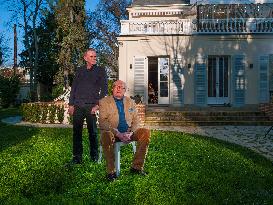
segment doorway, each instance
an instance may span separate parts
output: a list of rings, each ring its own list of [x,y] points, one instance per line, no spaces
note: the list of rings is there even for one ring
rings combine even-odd
[[[227,56],[209,56],[208,59],[208,83],[207,81],[208,87],[208,104],[216,104],[214,105],[228,104],[229,102],[229,77],[228,79],[229,73],[229,57]]]
[[[169,62],[169,58],[163,57],[148,57],[148,104],[169,104],[169,83],[170,85],[169,78],[169,72],[170,74],[169,67],[170,69]]]

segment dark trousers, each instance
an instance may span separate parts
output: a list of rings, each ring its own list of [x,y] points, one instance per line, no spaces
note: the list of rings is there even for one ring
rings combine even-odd
[[[74,110],[73,119],[73,157],[81,160],[82,158],[83,150],[82,135],[84,119],[86,118],[87,127],[89,135],[89,140],[90,154],[91,160],[97,161],[98,157],[98,145],[97,130],[97,126],[96,122],[97,120],[96,115],[90,113],[93,106],[87,106],[83,107],[75,106]]]

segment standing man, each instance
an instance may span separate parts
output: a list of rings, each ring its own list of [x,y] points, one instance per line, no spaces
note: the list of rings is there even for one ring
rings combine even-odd
[[[131,141],[137,141],[137,148],[132,165],[130,171],[135,174],[146,175],[147,173],[143,170],[145,158],[147,153],[148,147],[150,140],[150,130],[143,128],[139,128],[139,120],[137,112],[134,101],[128,97],[124,96],[126,90],[126,86],[124,82],[120,80],[113,83],[113,95],[104,98],[99,101],[99,124],[101,132],[101,141],[107,166],[107,177],[109,181],[114,181],[117,177],[115,167],[114,145],[115,141],[121,141],[125,143],[129,143]]]
[[[82,142],[82,133],[84,120],[86,117],[86,121],[89,134],[90,152],[90,156],[92,161],[96,162],[98,159],[98,150],[97,127],[96,123],[97,119],[95,113],[99,109],[98,103],[100,99],[107,95],[107,78],[106,73],[104,69],[96,65],[96,51],[90,47],[84,54],[84,60],[86,61],[86,65],[78,68],[74,79],[72,84],[70,96],[69,101],[69,107],[68,111],[69,115],[73,116],[73,158],[71,162],[73,164],[81,164],[82,162],[83,147]]]

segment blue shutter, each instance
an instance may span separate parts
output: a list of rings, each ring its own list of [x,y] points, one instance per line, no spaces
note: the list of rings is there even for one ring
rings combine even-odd
[[[199,106],[206,106],[207,104],[207,83],[206,66],[204,57],[198,56],[194,67],[194,80],[195,90],[194,88],[195,96],[195,104]]]
[[[268,71],[269,75],[269,89],[272,96],[273,92],[273,54],[270,54],[269,57],[269,73]]]
[[[145,96],[145,77],[145,57],[135,57],[134,60],[134,95],[139,95],[143,97]]]
[[[179,60],[178,62],[174,62],[173,65],[172,74],[173,88],[172,92],[173,96],[173,104],[176,105],[183,105],[184,101],[184,70],[181,66]]]
[[[267,103],[269,100],[269,86],[268,71],[268,67],[269,57],[267,56],[260,56],[259,76],[259,102],[262,103]]]
[[[245,56],[243,55],[236,55],[235,57],[234,55],[233,73],[233,88],[234,106],[235,106],[239,107],[244,105],[245,103]]]

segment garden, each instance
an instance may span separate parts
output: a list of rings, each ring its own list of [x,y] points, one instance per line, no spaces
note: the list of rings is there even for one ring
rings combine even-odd
[[[72,128],[43,128],[7,125],[0,122],[0,204],[272,204],[273,198],[273,169],[272,162],[250,150],[237,145],[202,136],[176,132],[158,131],[153,131],[147,159],[144,168],[149,172],[148,176],[143,177],[130,174],[130,166],[133,156],[130,145],[121,148],[121,176],[115,182],[107,182],[106,177],[105,161],[100,164],[92,163],[88,156],[88,146],[87,131],[84,129],[84,164],[68,167],[64,165],[71,159],[72,147]],[[18,109],[14,108],[0,109],[0,118],[21,114]]]

